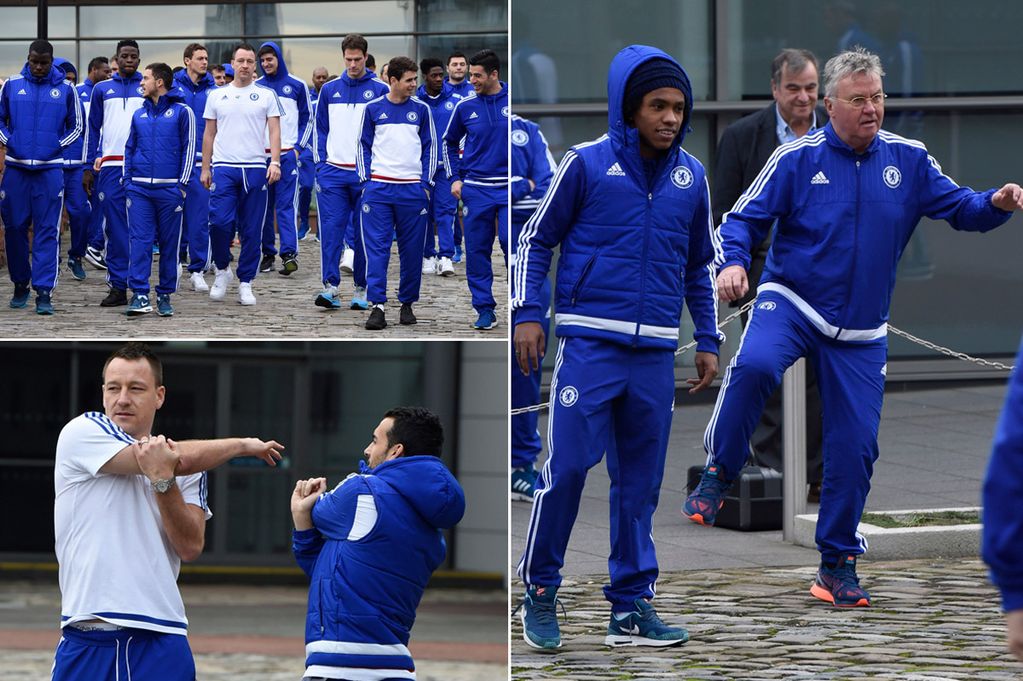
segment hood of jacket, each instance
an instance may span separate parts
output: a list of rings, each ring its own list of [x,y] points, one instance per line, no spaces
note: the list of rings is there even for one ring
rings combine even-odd
[[[53,66],[59,70],[65,77],[68,72],[73,72],[76,76],[75,82],[71,83],[73,86],[77,81],[78,71],[74,64],[69,60],[62,58],[54,58],[53,62]]]
[[[289,76],[289,72],[282,54],[281,50],[276,42],[268,41],[261,44],[257,54],[262,51],[265,47],[270,47],[274,52],[278,61],[278,67],[276,73],[272,76],[266,74],[263,70],[261,64],[261,60],[257,59],[259,63],[258,69],[268,83],[273,83],[285,79]]]
[[[417,513],[433,526],[442,529],[453,527],[462,518],[465,508],[465,498],[461,486],[439,458],[428,455],[405,456],[385,462],[371,469],[363,460],[360,464],[360,473],[376,476],[396,490]]]
[[[57,61],[55,58],[54,63],[47,75],[40,79],[33,76],[30,68],[27,62],[25,64],[20,75],[34,83],[57,85],[65,81],[65,74],[56,65]]]
[[[374,72],[367,69],[363,76],[357,79],[351,78],[346,69],[343,71],[340,77],[346,85],[352,86],[364,83],[374,79],[378,79],[377,75]]]

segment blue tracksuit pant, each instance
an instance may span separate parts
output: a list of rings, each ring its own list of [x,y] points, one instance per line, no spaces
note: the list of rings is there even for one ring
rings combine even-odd
[[[65,626],[55,652],[55,659],[51,681],[110,681],[131,679],[135,681],[195,681],[195,668],[191,650],[186,636],[138,629],[125,629],[113,631],[81,631]]]
[[[534,465],[542,447],[541,439],[537,427],[539,412],[528,412],[523,414],[516,415],[511,418],[512,441],[511,456],[511,468],[522,468]],[[511,370],[511,405],[513,409],[539,404],[542,370],[532,371],[528,377],[522,374],[514,358],[514,344],[511,348],[512,365]],[[546,302],[542,324],[545,336],[549,337],[550,323],[549,313],[551,289],[549,280],[545,280],[538,295]],[[516,311],[512,311],[512,329],[516,323]]]
[[[330,286],[337,287],[340,282],[340,262],[345,243],[345,230],[351,228],[353,215],[358,211],[362,186],[355,171],[344,170],[324,163],[317,170],[319,231],[321,243],[321,278],[325,287]],[[352,243],[355,253],[353,278],[356,286],[366,287],[366,255],[362,245],[360,231],[355,229]]]
[[[298,169],[298,213],[299,223],[302,230],[308,230],[311,201],[315,180],[315,164],[311,148],[305,148],[300,151]]]
[[[251,282],[258,272],[261,234],[268,206],[268,196],[265,166],[241,168],[221,165],[213,167],[213,189],[210,199],[210,233],[213,259],[218,269],[228,268],[231,256],[230,249],[236,222],[241,245],[237,268],[237,276],[241,283]]]
[[[51,291],[56,285],[59,266],[59,229],[62,207],[63,173],[61,167],[28,170],[14,165],[7,165],[1,184],[0,209],[5,227],[5,244],[11,281],[17,284],[29,284],[38,291]],[[30,262],[28,231],[33,227],[33,236]]]
[[[154,240],[158,243],[161,255],[159,259],[159,281],[156,287],[157,294],[168,294],[176,292],[179,269],[178,260],[173,256],[179,252],[184,214],[184,198],[177,184],[152,186],[131,183],[127,190],[127,201],[129,240],[129,270],[128,287],[133,293],[148,295],[153,256],[152,249]]]
[[[517,572],[527,585],[556,586],[561,584],[560,568],[579,507],[587,472],[605,456],[610,480],[610,584],[603,589],[614,610],[631,611],[637,598],[653,598],[658,569],[651,530],[662,479],[672,416],[674,391],[673,350],[636,349],[590,338],[563,338],[559,342],[552,382],[548,434],[549,455],[539,477],[523,555]]]
[[[725,371],[719,395],[703,441],[709,457],[723,469],[727,480],[736,477],[748,456],[750,439],[768,397],[778,386],[785,370],[801,357],[807,357],[816,370],[822,405],[824,474],[816,536],[817,547],[825,560],[834,561],[844,554],[861,554],[865,548],[856,532],[869,490],[873,465],[878,456],[877,437],[883,399],[887,350],[887,338],[868,341],[838,341],[821,334],[791,302],[773,291],[760,292],[739,349]]]
[[[106,163],[100,170],[96,188],[98,192],[105,220],[107,280],[111,287],[117,289],[126,289],[128,272],[128,234],[126,208],[126,191],[122,183],[123,169],[121,165],[113,166]]]
[[[69,216],[70,236],[69,257],[80,258],[84,256],[88,241],[92,209],[82,183],[83,167],[79,166],[64,167],[64,203]]]
[[[105,223],[102,204],[99,199],[99,192],[97,184],[98,180],[94,180],[93,191],[88,197],[89,202],[91,207],[91,211],[88,226],[88,246],[98,251],[103,252],[106,246]]]
[[[366,186],[362,199],[360,227],[366,262],[367,298],[370,303],[384,303],[387,299],[387,271],[393,237],[396,232],[400,265],[398,300],[403,303],[418,302],[422,276],[423,247],[427,223],[428,202],[421,184],[399,184],[370,181]]]
[[[439,169],[434,179],[434,188],[431,194],[425,243],[424,257],[432,257],[436,256],[452,258],[454,254],[454,229],[458,204],[458,200],[451,194],[451,180],[447,178],[445,171]]]
[[[466,272],[473,308],[479,312],[486,309],[494,310],[496,303],[492,293],[493,275],[491,259],[495,229],[502,249],[507,254],[508,226],[508,186],[491,187],[464,183],[462,187],[463,219],[464,224]]]
[[[297,238],[298,226],[296,217],[298,196],[298,160],[293,151],[282,151],[281,156],[281,176],[279,181],[269,187],[269,206],[262,233],[262,253],[276,255],[274,220],[276,215],[277,230],[280,235],[280,254],[298,254],[298,242]]]
[[[187,193],[184,204],[184,224],[182,238],[187,240],[189,254],[188,269],[190,273],[201,272],[208,266],[210,258],[210,191],[202,184],[200,168],[197,166],[191,175],[187,188]]]

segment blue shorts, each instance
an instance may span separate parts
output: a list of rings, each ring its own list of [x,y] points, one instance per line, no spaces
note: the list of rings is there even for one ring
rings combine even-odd
[[[186,635],[167,634],[146,630],[129,628],[112,631],[82,631],[69,626],[62,629],[62,637],[56,648],[54,666],[51,681],[115,681],[119,679],[137,681],[194,681],[196,676],[194,661]]]

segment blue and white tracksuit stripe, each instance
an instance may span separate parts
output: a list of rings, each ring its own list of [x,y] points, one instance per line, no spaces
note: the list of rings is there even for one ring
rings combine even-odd
[[[816,543],[825,561],[833,561],[843,554],[861,554],[867,547],[855,531],[868,494],[873,465],[878,456],[877,435],[883,399],[887,346],[887,323],[897,264],[921,216],[946,220],[957,230],[987,231],[1003,223],[1012,215],[990,205],[992,190],[980,193],[959,186],[944,173],[922,144],[881,130],[862,155],[843,143],[829,123],[825,128],[778,148],[720,225],[721,269],[735,264],[748,269],[752,248],[777,219],[777,226],[755,306],[741,348],[728,367],[705,438],[708,455],[730,479],[736,476],[747,456],[749,439],[768,395],[777,387],[786,368],[800,357],[808,357],[817,372],[823,415],[824,476]]]

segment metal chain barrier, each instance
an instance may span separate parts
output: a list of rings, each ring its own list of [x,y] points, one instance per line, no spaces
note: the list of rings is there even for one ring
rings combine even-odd
[[[976,357],[924,340],[889,324],[888,331],[904,338],[911,342],[944,355],[993,369],[1005,371],[1012,371],[1017,367],[998,362]],[[755,299],[744,305],[720,322],[718,326],[723,327],[738,318],[755,304]],[[542,411],[548,407],[548,402],[510,410],[512,416],[526,413]],[[677,356],[696,346],[696,341],[694,340],[678,349],[674,354]]]

